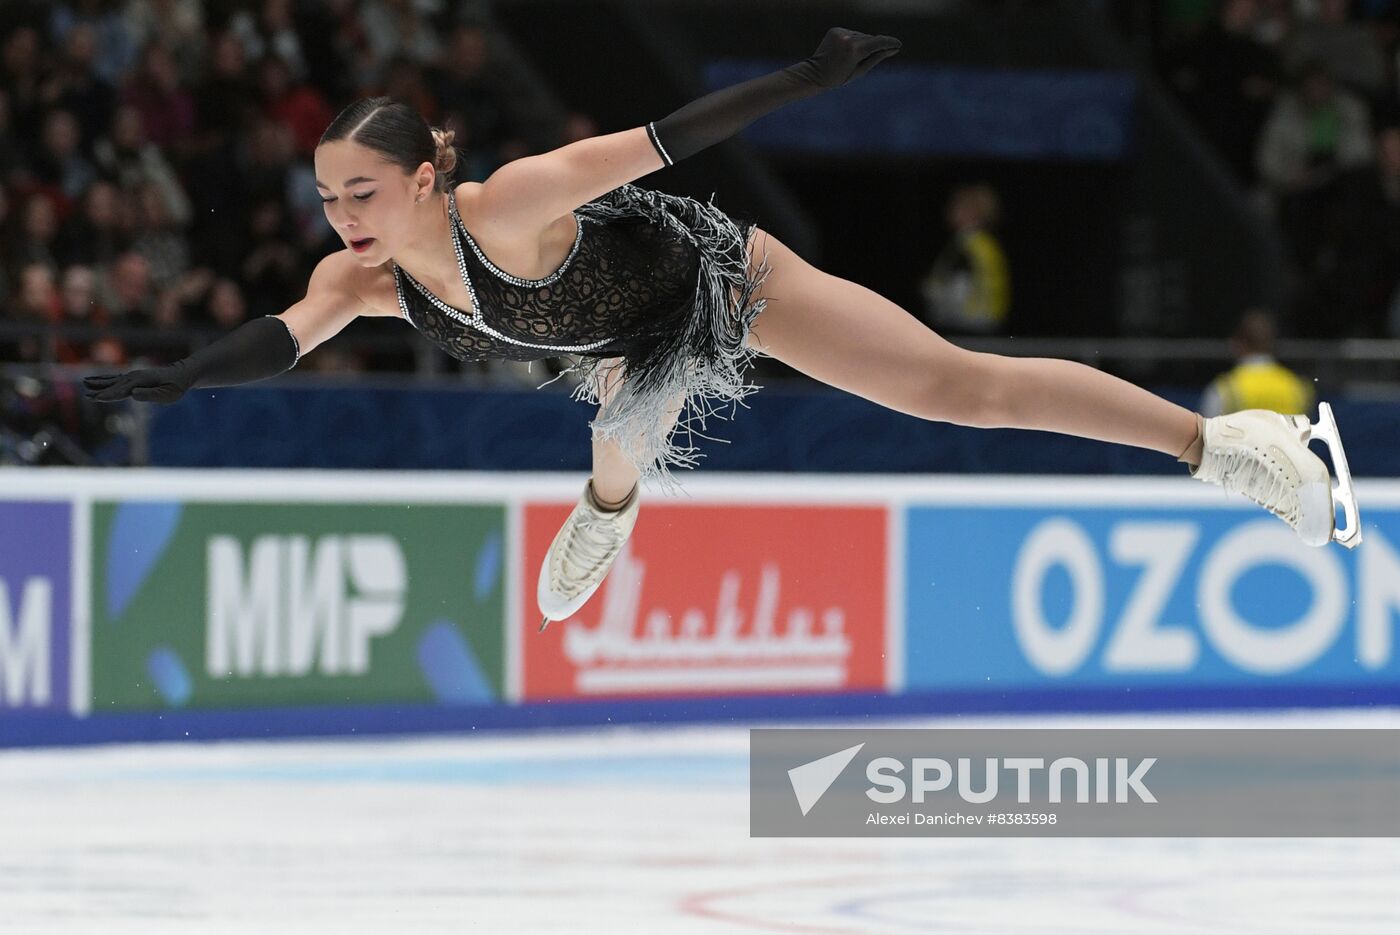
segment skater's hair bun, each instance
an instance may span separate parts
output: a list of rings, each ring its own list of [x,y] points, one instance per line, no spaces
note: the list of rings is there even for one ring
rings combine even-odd
[[[436,145],[436,152],[434,163],[439,177],[450,177],[454,171],[458,160],[457,149],[452,145],[455,138],[454,130],[433,127],[431,131]]]
[[[374,151],[389,163],[400,168],[407,176],[417,172],[425,161],[436,169],[435,192],[444,193],[452,187],[453,175],[458,163],[458,153],[453,145],[455,131],[430,126],[418,112],[404,103],[386,96],[360,98],[348,106],[331,122],[317,145],[342,140],[356,143]]]

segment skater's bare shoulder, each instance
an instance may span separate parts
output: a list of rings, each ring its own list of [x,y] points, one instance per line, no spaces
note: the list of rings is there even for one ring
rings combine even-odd
[[[335,335],[356,318],[362,316],[380,317],[398,315],[397,304],[393,297],[392,273],[386,268],[365,268],[356,262],[350,250],[342,250],[328,255],[318,262],[310,277],[305,297],[276,317],[282,318],[296,337],[303,355]],[[380,277],[387,277],[389,296],[387,300],[383,294],[384,284]]]
[[[339,294],[338,298],[358,305],[357,315],[376,317],[403,317],[398,303],[393,272],[389,262],[367,268],[357,260],[352,251],[347,248],[331,253],[321,260],[313,274],[308,293],[319,284]],[[318,276],[323,283],[317,283]]]

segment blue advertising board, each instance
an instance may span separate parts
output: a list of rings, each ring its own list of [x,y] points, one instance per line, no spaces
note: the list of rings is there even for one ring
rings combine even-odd
[[[1305,547],[1285,524],[1255,509],[1166,508],[1140,505],[1104,507],[916,506],[906,512],[904,689],[911,692],[978,690],[1028,691],[1043,699],[1045,690],[1167,689],[1197,693],[1296,690],[1298,703],[1308,703],[1309,688],[1389,689],[1400,685],[1400,666],[1395,645],[1400,600],[1400,510],[1368,509],[1364,516],[1365,543],[1357,550]]]
[[[0,502],[0,717],[12,711],[67,711],[69,703],[69,671],[71,603],[71,506],[64,502]]]

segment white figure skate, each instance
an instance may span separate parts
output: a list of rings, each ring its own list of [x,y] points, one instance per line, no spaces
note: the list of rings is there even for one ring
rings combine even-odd
[[[1227,491],[1238,492],[1275,513],[1296,530],[1306,544],[1322,547],[1333,540],[1350,549],[1358,546],[1362,538],[1351,475],[1330,404],[1319,403],[1319,422],[1313,426],[1305,415],[1285,415],[1267,410],[1247,410],[1204,420],[1202,463],[1190,472],[1196,479],[1221,485]],[[1307,447],[1313,437],[1326,443],[1338,476],[1334,484],[1323,461]],[[1339,531],[1335,524],[1336,504],[1343,507],[1347,526]]]
[[[596,591],[634,528],[639,510],[640,482],[635,486],[624,505],[615,511],[606,511],[599,506],[593,495],[593,485],[590,477],[578,503],[553,540],[541,567],[537,588],[537,601],[543,616],[539,631],[544,630],[551,620],[563,620],[575,613]]]

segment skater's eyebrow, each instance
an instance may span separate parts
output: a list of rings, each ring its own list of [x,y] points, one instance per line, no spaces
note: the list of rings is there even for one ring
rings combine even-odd
[[[361,176],[357,176],[346,181],[343,187],[349,187],[355,184],[363,182],[373,182],[377,179]],[[315,183],[317,187],[329,190],[329,186],[317,179]]]

